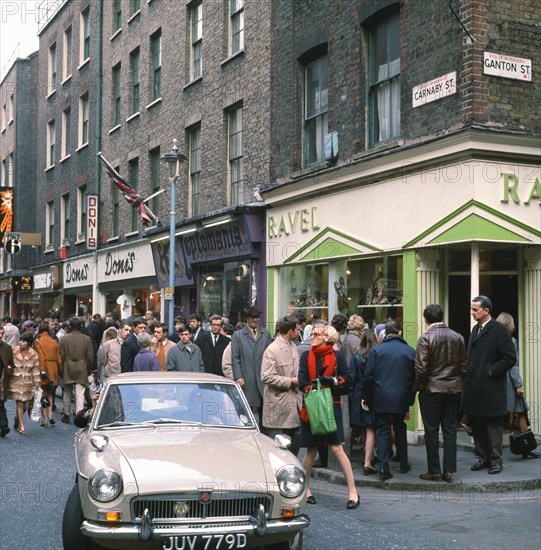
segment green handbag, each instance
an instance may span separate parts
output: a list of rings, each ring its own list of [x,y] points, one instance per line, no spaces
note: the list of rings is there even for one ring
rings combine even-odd
[[[312,386],[308,393],[304,394],[304,401],[308,415],[311,431],[313,435],[325,435],[336,431],[337,427],[334,415],[332,394],[330,388],[322,388],[320,380],[317,380],[317,384]]]

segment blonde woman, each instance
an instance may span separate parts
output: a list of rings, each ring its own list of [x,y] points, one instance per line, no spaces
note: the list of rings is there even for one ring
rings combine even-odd
[[[330,388],[333,396],[334,412],[337,427],[336,431],[326,435],[316,435],[312,434],[304,405],[301,415],[300,446],[307,448],[304,463],[308,484],[310,480],[312,466],[319,447],[325,444],[329,446],[339,462],[345,477],[348,489],[349,497],[346,507],[353,510],[360,505],[360,499],[356,489],[351,464],[344,450],[343,444],[345,440],[340,401],[340,396],[350,393],[352,386],[352,377],[347,363],[342,352],[334,350],[333,346],[339,338],[338,332],[330,325],[315,324],[311,333],[311,348],[303,353],[301,357],[298,378],[300,392],[307,393],[312,385],[312,381],[316,379],[320,380],[322,387]],[[308,485],[307,496],[307,503],[316,505],[316,500]]]
[[[365,324],[364,319],[358,315],[351,315],[348,321],[347,328],[347,333],[342,344],[342,352],[344,353],[347,364],[349,365],[352,357],[353,357],[359,348],[362,334]]]
[[[34,387],[40,386],[41,382],[41,378],[39,372],[39,360],[38,355],[31,345],[34,337],[29,333],[24,333],[20,336],[19,345],[13,349],[13,362],[14,366],[12,375],[9,381],[9,398],[16,401],[16,416],[14,424],[14,428],[22,435],[27,435],[24,424],[24,413],[32,396]]]

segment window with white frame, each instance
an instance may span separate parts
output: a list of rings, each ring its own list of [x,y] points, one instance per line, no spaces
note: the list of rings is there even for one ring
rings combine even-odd
[[[158,147],[149,152],[150,173],[152,188],[152,196],[155,195],[152,200],[152,204],[151,209],[154,214],[158,216],[159,215],[160,199],[160,195],[156,195],[155,194],[160,190],[160,148]]]
[[[229,55],[232,55],[240,51],[244,48],[244,0],[229,0]]]
[[[136,192],[138,188],[139,172],[139,160],[140,159],[136,158],[128,162],[128,183]],[[131,210],[131,231],[137,231],[138,227],[138,209],[130,206]]]
[[[72,72],[71,60],[72,58],[71,52],[72,48],[72,27],[70,24],[65,30],[63,36],[63,56],[62,77],[64,81],[71,76]]]
[[[8,107],[8,123],[10,123],[14,120],[15,108],[14,102],[15,102],[13,93],[9,98]]]
[[[53,119],[48,122],[47,129],[47,155],[46,164],[47,168],[55,165],[55,142],[56,128],[55,119]]]
[[[54,201],[50,201],[46,203],[46,229],[45,242],[47,248],[53,248],[54,244]]]
[[[57,53],[56,42],[49,47],[48,56],[48,82],[47,93],[50,94],[56,90],[57,70]]]
[[[0,186],[7,186],[7,182],[6,163],[6,159],[2,159],[2,165],[0,175]]]
[[[202,71],[202,2],[197,2],[190,7],[190,20],[191,56],[191,61],[190,65],[191,69],[190,79],[194,80],[202,76]]]
[[[150,77],[150,84],[151,100],[155,100],[161,97],[161,49],[162,45],[161,36],[161,29],[152,34],[150,38],[150,60],[151,64]]]
[[[81,147],[89,143],[89,101],[88,92],[80,97],[79,104],[79,135],[78,146]]]
[[[129,110],[130,115],[135,114],[139,112],[140,88],[140,55],[139,48],[138,48],[130,53],[130,112]]]
[[[88,8],[81,13],[80,22],[80,52],[79,56],[81,65],[90,57],[90,8]]]
[[[140,11],[140,0],[131,0],[131,15],[133,15]]]
[[[193,216],[201,213],[200,205],[202,172],[201,161],[201,128],[199,124],[188,131],[189,155],[189,176],[190,174],[189,189],[190,199],[189,206],[190,210],[189,215]]]
[[[87,189],[85,185],[77,189],[77,240],[80,241],[85,239],[86,233],[86,193]]]
[[[113,0],[113,6],[112,17],[113,15],[112,30],[113,34],[120,30],[122,26],[122,0]]]
[[[230,205],[234,206],[242,204],[243,188],[243,111],[242,106],[228,111],[228,182]]]
[[[70,206],[69,193],[62,195],[61,200],[61,242],[62,246],[69,245],[70,235]]]
[[[63,159],[69,156],[70,147],[71,125],[71,108],[68,108],[63,111],[62,116],[62,130],[61,153],[61,158]]]
[[[7,104],[3,104],[2,111],[2,131],[5,130],[8,122],[7,108]]]
[[[121,65],[119,62],[112,70],[112,94],[111,98],[112,104],[111,110],[112,114],[112,123],[113,127],[119,125],[121,122]]]
[[[368,32],[368,72],[369,106],[369,137],[371,145],[383,142],[399,137],[400,133],[400,18],[399,12],[395,12],[381,19],[375,24],[371,26]]]
[[[324,149],[325,137],[328,132],[328,57],[326,55],[306,65],[305,70],[305,106],[304,111],[305,115],[304,126],[304,166],[310,166],[324,161]]]

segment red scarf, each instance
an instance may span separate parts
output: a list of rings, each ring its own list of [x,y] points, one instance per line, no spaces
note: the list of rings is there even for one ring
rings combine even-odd
[[[309,379],[313,380],[317,378],[316,357],[322,357],[322,362],[323,370],[321,374],[324,376],[335,376],[336,357],[335,355],[333,346],[329,345],[322,345],[314,348],[310,348],[308,356],[308,371]]]

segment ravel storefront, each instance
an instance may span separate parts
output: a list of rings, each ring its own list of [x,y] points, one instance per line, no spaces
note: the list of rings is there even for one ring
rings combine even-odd
[[[405,337],[413,347],[423,329],[422,311],[428,303],[439,303],[445,309],[447,323],[468,340],[472,325],[469,310],[471,297],[481,294],[489,295],[494,303],[494,316],[505,310],[515,317],[521,369],[527,393],[534,404],[541,393],[540,361],[541,289],[541,181],[539,165],[512,160],[537,157],[532,148],[491,143],[491,158],[501,148],[501,161],[472,160],[467,139],[456,139],[438,144],[441,156],[450,153],[445,164],[439,164],[433,148],[420,146],[415,150],[369,159],[357,165],[335,170],[330,176],[305,177],[271,189],[264,194],[267,205],[267,271],[269,319],[300,311],[330,319],[336,313],[359,314],[372,326],[391,316],[403,322]],[[418,415],[413,413],[409,427],[412,438],[422,427]],[[539,410],[532,406],[531,419],[534,430],[539,433]]]

